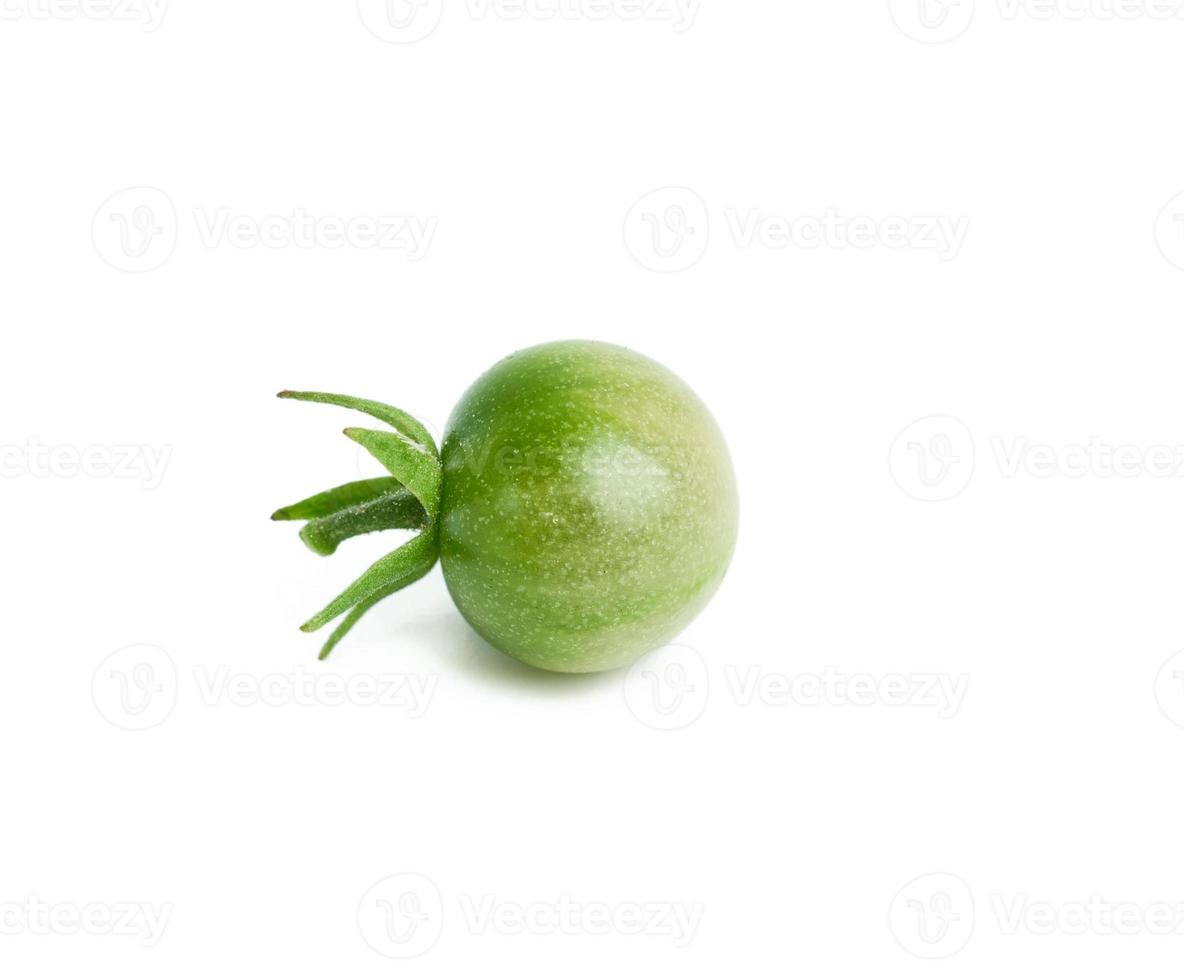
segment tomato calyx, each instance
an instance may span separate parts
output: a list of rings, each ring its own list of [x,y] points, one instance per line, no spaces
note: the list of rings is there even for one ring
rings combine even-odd
[[[429,432],[417,419],[390,405],[349,396],[311,392],[283,391],[279,398],[333,405],[360,411],[388,424],[393,431],[348,428],[343,433],[368,451],[390,473],[390,477],[359,481],[326,491],[274,512],[272,520],[306,520],[300,536],[312,551],[323,556],[332,555],[342,541],[360,534],[389,529],[417,529],[419,534],[374,564],[320,612],[301,626],[302,631],[313,632],[344,616],[320,652],[323,661],[365,613],[378,602],[425,576],[435,564],[439,553],[437,520],[440,506],[442,467],[438,448]]]

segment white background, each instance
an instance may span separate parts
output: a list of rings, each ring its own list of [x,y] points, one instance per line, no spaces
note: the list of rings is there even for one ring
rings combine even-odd
[[[4,522],[0,586],[7,623],[0,700],[6,778],[0,818],[0,968],[7,976],[686,976],[1179,976],[1184,872],[1179,842],[1184,711],[1184,648],[1180,298],[1184,270],[1184,132],[1178,123],[1184,19],[1161,5],[953,3],[703,1],[700,7],[569,0],[558,14],[457,0],[410,10],[410,34],[383,28],[381,3],[174,1],[161,11],[4,0],[0,39],[4,379],[0,389]],[[296,626],[399,537],[355,541],[319,560],[268,513],[313,491],[374,472],[339,433],[350,413],[272,399],[282,386],[339,390],[394,402],[440,427],[465,386],[502,355],[531,344],[571,336],[622,342],[664,362],[696,388],[729,436],[742,491],[742,532],[732,571],[715,601],[679,641],[628,676],[556,679],[519,667],[478,642],[450,604],[439,572],[372,613],[325,668]],[[392,676],[431,692],[426,704],[375,704],[358,688],[340,705],[324,678]],[[433,230],[426,250],[377,246],[356,220],[346,242],[332,223],[395,215]],[[159,937],[101,925],[122,905],[168,915]],[[117,459],[166,461],[161,479],[105,474]],[[290,228],[298,212],[328,221],[307,241]],[[921,693],[939,682],[963,693],[954,704]],[[652,913],[694,915],[693,935]],[[945,248],[924,227],[963,228]]]

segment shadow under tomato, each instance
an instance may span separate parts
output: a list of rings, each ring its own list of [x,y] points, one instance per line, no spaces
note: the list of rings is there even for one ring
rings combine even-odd
[[[458,671],[487,683],[523,690],[533,690],[553,696],[583,696],[602,687],[621,685],[621,671],[592,674],[567,674],[544,671],[524,664],[500,652],[476,633],[458,612],[451,610],[422,623],[418,627],[437,635],[433,647],[441,651],[441,657]]]

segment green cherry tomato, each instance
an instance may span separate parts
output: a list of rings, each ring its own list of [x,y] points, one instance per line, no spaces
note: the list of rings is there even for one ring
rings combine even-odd
[[[386,421],[396,432],[346,431],[384,462],[392,478],[349,485],[276,513],[278,519],[309,519],[303,535],[313,549],[328,555],[343,538],[384,527],[417,527],[420,536],[377,564],[305,628],[316,628],[347,612],[326,653],[371,605],[426,573],[439,555],[448,589],[464,618],[495,648],[523,662],[552,672],[583,673],[619,668],[674,638],[705,607],[725,575],[737,537],[738,505],[734,475],[724,439],[706,407],[686,384],[659,364],[625,348],[586,340],[544,344],[507,357],[475,382],[453,411],[439,455],[427,432],[409,416],[387,406],[339,396],[288,393],[284,396],[356,407]]]
[[[710,413],[685,383],[660,365],[627,349],[590,341],[541,345],[506,358],[477,381],[462,398],[449,423],[442,449],[444,476],[440,545],[444,576],[455,603],[471,625],[496,648],[534,666],[561,672],[590,672],[622,666],[676,636],[707,603],[724,577],[736,538],[738,509],[734,477],[726,445]]]

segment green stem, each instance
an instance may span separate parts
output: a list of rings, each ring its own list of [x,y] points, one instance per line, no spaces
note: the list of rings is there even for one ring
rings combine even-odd
[[[434,565],[438,556],[437,536],[431,531],[425,531],[398,549],[376,562],[361,576],[319,613],[300,627],[303,632],[313,632],[318,630],[359,604],[386,590],[388,595],[423,577]]]
[[[390,476],[355,482],[317,494],[298,503],[277,510],[272,516],[272,520],[280,521],[297,520],[309,520],[334,514],[344,509],[378,499],[400,489],[402,485]]]
[[[333,620],[345,616],[321,650],[323,660],[373,605],[425,576],[434,566],[438,556],[437,521],[443,476],[439,452],[426,427],[405,412],[380,403],[340,395],[284,391],[279,397],[356,409],[388,423],[395,432],[350,428],[344,434],[367,449],[390,472],[390,477],[355,482],[322,493],[275,512],[274,520],[308,520],[300,536],[313,551],[324,556],[334,553],[341,542],[356,535],[393,528],[421,528],[419,535],[378,561],[327,606],[300,628],[307,632],[318,630]]]
[[[423,569],[422,573],[412,578],[395,580],[374,593],[368,598],[354,606],[333,632],[319,654],[319,659],[323,661],[358,622],[374,605],[410,584],[429,571],[434,564],[434,558]]]
[[[394,492],[311,521],[301,530],[300,537],[313,552],[323,556],[333,555],[341,542],[356,536],[389,529],[405,529],[424,528],[426,516],[422,506],[410,491],[402,487]]]

